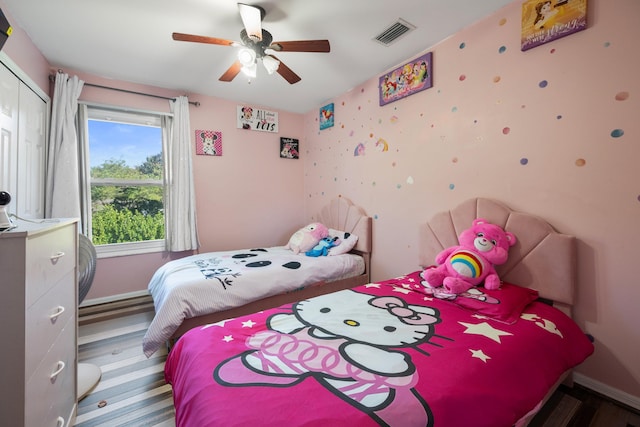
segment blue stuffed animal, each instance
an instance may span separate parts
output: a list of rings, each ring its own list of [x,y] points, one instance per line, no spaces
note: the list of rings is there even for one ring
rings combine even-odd
[[[320,240],[319,243],[310,250],[304,254],[311,257],[328,256],[328,250],[333,247],[339,245],[340,241],[339,237],[333,237],[329,236]]]

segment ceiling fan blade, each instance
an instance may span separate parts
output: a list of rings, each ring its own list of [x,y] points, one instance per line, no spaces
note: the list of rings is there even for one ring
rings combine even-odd
[[[264,16],[264,9],[259,7],[240,3],[238,3],[238,7],[241,18],[247,34],[253,41],[262,41],[262,31],[261,22]]]
[[[172,38],[177,41],[185,41],[212,44],[230,46],[234,46],[239,43],[233,41],[224,39],[211,37],[194,35],[174,32],[172,34]]]
[[[219,79],[221,81],[227,82],[231,82],[239,73],[241,70],[242,65],[237,59],[225,72]]]
[[[306,40],[302,41],[286,41],[274,42],[268,47],[276,51],[283,52],[317,52],[326,53],[330,52],[330,44],[328,40]]]
[[[276,71],[286,80],[291,84],[295,84],[302,79],[279,59],[272,55],[267,55],[279,61],[279,65]]]

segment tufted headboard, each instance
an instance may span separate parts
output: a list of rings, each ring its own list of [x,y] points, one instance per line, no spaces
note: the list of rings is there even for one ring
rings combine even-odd
[[[514,211],[502,203],[487,198],[473,198],[448,211],[438,213],[421,228],[419,262],[422,267],[433,265],[436,255],[445,248],[458,244],[458,235],[464,230],[470,227],[474,218],[484,218],[491,222],[516,235],[517,243],[510,248],[508,262],[495,268],[503,281],[537,290],[542,298],[553,301],[555,305],[567,312],[573,304],[576,278],[576,246],[574,237],[557,232],[545,220],[533,215]]]

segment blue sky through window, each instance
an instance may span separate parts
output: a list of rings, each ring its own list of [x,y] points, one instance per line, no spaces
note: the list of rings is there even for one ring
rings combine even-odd
[[[90,167],[102,165],[106,160],[124,160],[127,165],[133,167],[141,165],[148,157],[162,152],[161,128],[157,127],[127,124],[100,120],[88,120],[89,131]]]

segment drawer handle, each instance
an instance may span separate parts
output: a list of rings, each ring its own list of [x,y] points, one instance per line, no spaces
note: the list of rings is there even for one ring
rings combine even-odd
[[[56,422],[56,426],[59,427],[64,427],[65,423],[65,419],[62,417],[58,416]]]
[[[63,314],[65,310],[65,307],[61,306],[58,306],[57,309],[56,313],[50,315],[50,319],[52,323],[56,323],[55,322],[59,316]]]
[[[51,374],[50,378],[51,382],[54,382],[56,378],[65,368],[65,363],[62,361],[58,361],[57,368],[57,370]]]
[[[66,255],[65,254],[63,251],[59,251],[51,256],[51,262],[54,264],[56,264],[60,258],[61,258]]]

